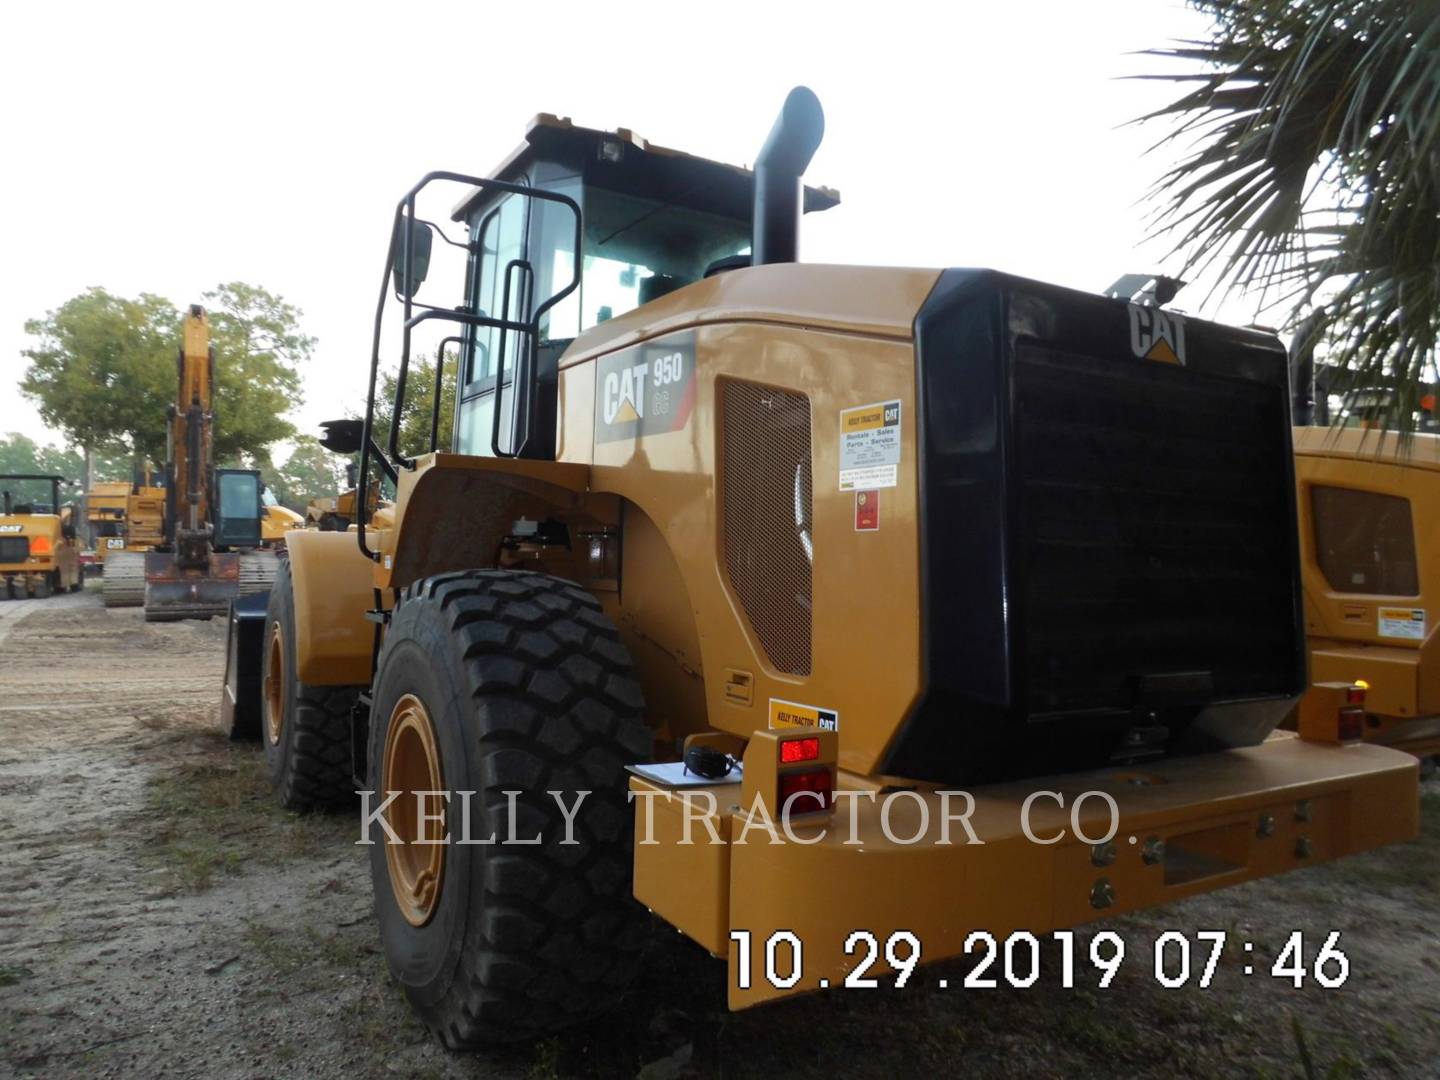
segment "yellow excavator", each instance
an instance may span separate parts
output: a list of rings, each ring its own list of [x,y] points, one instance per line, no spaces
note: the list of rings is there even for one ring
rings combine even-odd
[[[276,574],[276,553],[262,549],[265,512],[260,475],[257,470],[214,467],[212,462],[215,368],[206,312],[193,304],[183,320],[183,342],[177,361],[177,400],[167,411],[168,459],[165,468],[163,530],[156,543],[143,552],[124,552],[109,559],[107,585],[114,581],[121,603],[113,603],[107,594],[107,606],[133,605],[137,575],[143,573],[143,603],[147,622],[222,616],[236,595],[268,589]]]

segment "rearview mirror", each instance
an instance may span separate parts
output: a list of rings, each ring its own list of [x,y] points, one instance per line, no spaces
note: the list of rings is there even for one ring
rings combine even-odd
[[[392,278],[395,291],[403,297],[410,298],[417,294],[428,273],[433,240],[433,230],[428,223],[403,216],[397,220],[394,238],[394,257],[392,263]],[[405,235],[407,223],[409,225],[410,247],[409,291],[406,290],[405,258],[406,254]]]
[[[323,432],[319,440],[321,446],[333,452],[341,454],[351,454],[358,453],[362,446],[364,422],[360,419],[341,419],[321,423]]]

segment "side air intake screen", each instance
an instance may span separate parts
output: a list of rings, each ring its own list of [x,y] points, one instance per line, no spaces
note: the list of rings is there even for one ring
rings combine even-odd
[[[720,383],[722,417],[721,448],[723,547],[728,578],[770,663],[784,674],[809,675],[812,662],[812,495],[810,403],[805,395],[750,383],[726,380]]]

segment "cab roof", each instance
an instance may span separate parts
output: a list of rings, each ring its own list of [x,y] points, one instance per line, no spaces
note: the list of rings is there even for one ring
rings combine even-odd
[[[548,161],[571,165],[590,182],[606,188],[749,221],[751,217],[754,191],[752,171],[654,144],[630,129],[620,128],[612,132],[575,125],[570,118],[541,113],[532,118],[526,128],[525,141],[490,173],[499,180],[525,170],[535,161]],[[839,204],[840,193],[832,188],[805,186],[803,211],[819,212]],[[483,191],[475,187],[453,208],[452,219],[462,221],[483,197]]]

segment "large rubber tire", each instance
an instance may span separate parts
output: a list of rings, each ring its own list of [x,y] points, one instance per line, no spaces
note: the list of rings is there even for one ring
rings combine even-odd
[[[32,580],[31,595],[33,599],[49,599],[55,590],[55,584],[59,572],[43,574]]]
[[[380,934],[390,968],[422,1020],[452,1050],[530,1038],[590,1019],[615,1006],[637,969],[647,918],[631,895],[633,811],[628,803],[625,764],[649,760],[652,744],[628,653],[594,596],[570,582],[535,573],[485,570],[429,577],[406,588],[391,618],[377,675],[368,753],[370,790],[383,793],[386,737],[402,697],[418,697],[432,720],[444,791],[472,791],[470,837],[544,837],[540,845],[462,844],[452,796],[444,867],[432,915],[418,927],[400,911],[390,880],[381,827],[372,822],[370,856]],[[576,809],[572,844],[565,844],[564,821],[552,791],[572,809],[580,791],[590,792]],[[512,822],[506,791],[519,791]]]
[[[298,681],[293,589],[289,562],[280,562],[270,594],[263,645],[262,682],[262,737],[269,780],[281,805],[294,811],[351,804],[355,800],[351,746],[351,713],[361,688],[350,686],[315,686]],[[278,723],[272,724],[272,710],[279,706]],[[280,636],[278,650],[271,648],[277,630]]]

